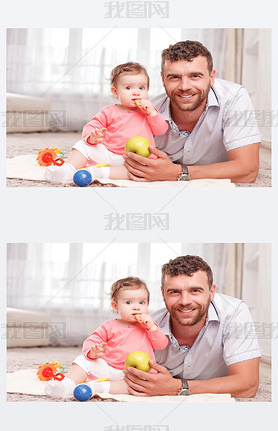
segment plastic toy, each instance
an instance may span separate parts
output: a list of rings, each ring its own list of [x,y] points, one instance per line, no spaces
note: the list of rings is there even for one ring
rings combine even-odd
[[[91,380],[84,382],[80,383],[79,385],[75,387],[73,394],[75,398],[79,401],[87,401],[92,395],[92,390],[89,385],[88,387],[88,382],[97,382],[108,381],[111,379],[107,378],[98,378],[100,379]]]
[[[80,169],[76,171],[73,177],[73,180],[76,185],[80,187],[84,187],[88,185],[92,182],[92,176],[90,172],[86,169]]]
[[[54,375],[53,378],[55,380],[61,381],[62,380],[66,377],[65,376],[63,373],[58,373]]]
[[[88,382],[97,382],[108,381],[111,379],[107,378],[98,378],[100,379],[88,380],[84,382],[79,383],[82,384],[80,383],[84,384],[88,384]]]
[[[52,362],[50,363],[48,362],[44,364],[40,366],[39,366],[37,374],[39,379],[42,381],[47,381],[52,380],[52,379],[61,381],[66,376],[60,371],[64,371],[63,367],[57,362]]]
[[[92,182],[92,177],[91,173],[86,169],[88,168],[83,168],[76,171],[73,177],[73,180],[76,185],[80,187],[84,187],[88,185]],[[87,167],[92,166],[97,168],[100,167],[104,167],[109,166],[109,163],[100,163],[102,164],[90,165]]]
[[[44,150],[38,152],[38,156],[36,160],[37,160],[39,165],[42,166],[49,166],[53,164],[57,166],[61,166],[64,162],[63,157],[65,156],[64,155],[58,147],[53,147],[49,148],[45,148]],[[60,157],[57,157],[59,153]]]
[[[86,401],[92,397],[92,389],[86,384],[80,384],[76,386],[73,392],[73,395],[76,400],[81,401]]]

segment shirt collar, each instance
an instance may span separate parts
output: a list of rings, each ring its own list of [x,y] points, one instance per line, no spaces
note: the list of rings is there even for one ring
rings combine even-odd
[[[190,349],[191,348],[187,345],[179,345],[178,341],[177,340],[174,336],[171,331],[171,326],[169,321],[169,338],[173,346],[177,348],[182,351],[188,352]]]
[[[170,126],[174,132],[182,136],[188,137],[191,133],[187,131],[179,131],[178,127],[177,126],[173,120],[171,116],[170,104],[170,100],[167,96],[163,111],[160,112],[163,118],[169,122]],[[207,112],[209,108],[215,106],[219,107],[219,105],[215,90],[213,86],[212,86],[209,91],[205,109],[205,113]]]
[[[206,111],[209,107],[214,106],[220,106],[218,100],[214,86],[212,86],[209,92],[205,110]],[[160,113],[164,119],[169,121],[170,113],[170,100],[169,98],[165,93],[166,99],[162,110],[160,110]]]
[[[210,304],[208,311],[207,319],[206,324],[211,321],[220,321],[214,301],[213,300]]]
[[[180,350],[185,351],[189,351],[191,347],[187,346],[180,346],[178,342],[172,333],[171,328],[170,317],[170,313],[168,312],[166,316],[164,324],[161,328],[166,335],[168,335],[170,340],[173,345],[174,346]],[[210,322],[215,321],[219,321],[219,317],[214,303],[212,300],[209,307],[205,324],[205,327],[207,327],[209,323]]]
[[[186,131],[181,131],[179,130],[177,125],[176,124],[173,120],[171,116],[170,103],[168,103],[168,110],[169,108],[168,114],[169,122],[170,126],[174,132],[181,136],[185,136],[186,137],[190,136],[190,132]]]
[[[210,89],[208,96],[207,105],[207,107],[215,106],[220,107],[216,93],[214,86],[213,85]]]

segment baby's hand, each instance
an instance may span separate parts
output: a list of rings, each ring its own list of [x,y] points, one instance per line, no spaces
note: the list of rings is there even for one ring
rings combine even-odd
[[[90,138],[89,136],[88,143],[89,143],[93,145],[98,144],[103,142],[106,134],[107,130],[106,128],[101,128],[99,129],[94,129],[91,133]]]
[[[149,331],[153,331],[157,329],[157,327],[152,318],[152,317],[147,314],[142,313],[140,316],[140,323]]]
[[[104,343],[97,343],[92,346],[90,352],[88,353],[88,357],[91,359],[95,359],[100,358],[104,356],[107,349],[107,343],[103,342]]]
[[[138,103],[136,103],[139,108],[143,110],[148,116],[153,116],[157,115],[157,113],[156,109],[155,109],[150,101],[146,99],[140,99]]]

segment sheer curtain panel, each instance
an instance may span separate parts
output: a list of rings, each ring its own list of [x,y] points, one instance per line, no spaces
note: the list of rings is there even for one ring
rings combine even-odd
[[[110,94],[110,87],[109,78],[111,70],[118,64],[128,61],[139,61],[146,67],[150,77],[150,98],[164,91],[160,76],[161,50],[178,41],[186,39],[199,40],[212,50],[219,77],[224,77],[224,69],[226,54],[226,29],[215,29],[143,28],[116,28],[39,28],[7,29],[7,91],[17,93],[45,97],[50,100],[52,109],[51,124],[52,130],[78,131],[102,108],[107,105],[115,102]],[[63,115],[66,120],[61,125],[55,120],[55,112]]]
[[[45,243],[32,243],[30,244],[7,244],[7,304],[11,307],[39,310],[49,313],[53,322],[59,323],[65,327],[64,337],[60,338],[53,332],[51,336],[51,343],[65,345],[80,344],[101,322],[116,316],[111,312],[109,293],[112,283],[118,279],[128,276],[138,276],[146,282],[150,291],[150,311],[160,308],[164,305],[160,290],[161,266],[165,263],[183,254],[196,254],[207,260],[214,272],[215,282],[221,291],[225,293],[226,265],[226,244],[168,244],[160,243],[94,244],[86,243],[82,244],[62,243],[53,244]]]

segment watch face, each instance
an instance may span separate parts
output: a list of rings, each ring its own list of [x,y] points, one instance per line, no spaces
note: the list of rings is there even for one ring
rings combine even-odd
[[[190,179],[189,174],[182,174],[179,179],[179,181],[190,181]]]
[[[178,394],[179,395],[181,395],[186,396],[191,395],[189,387],[187,380],[183,380],[182,387],[182,388]]]
[[[179,394],[180,395],[186,396],[190,395],[190,390],[188,389],[182,389]]]

